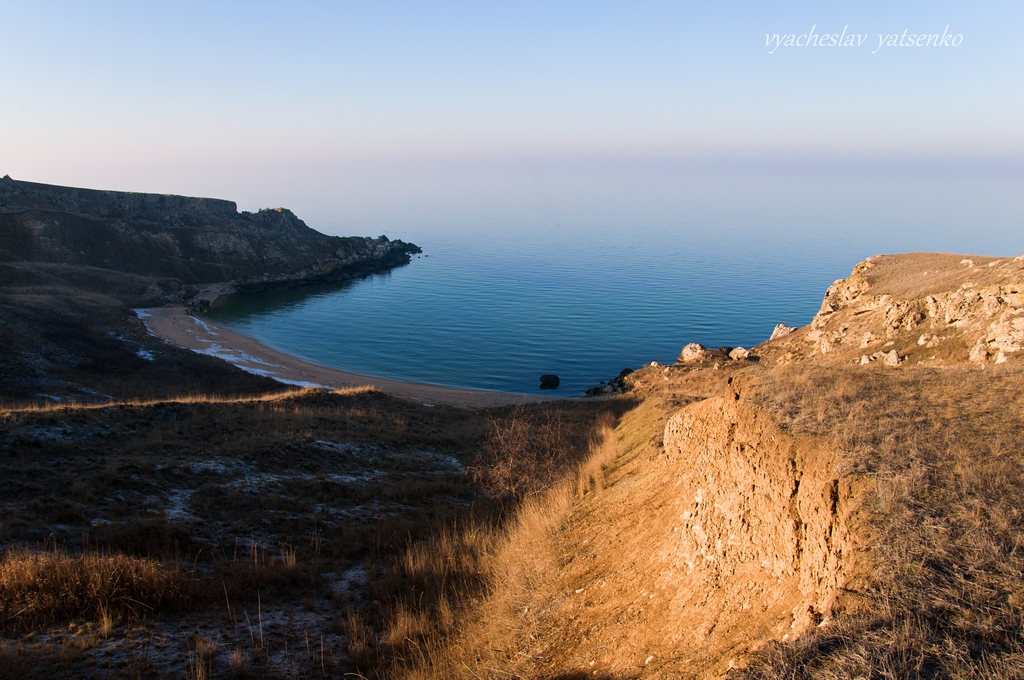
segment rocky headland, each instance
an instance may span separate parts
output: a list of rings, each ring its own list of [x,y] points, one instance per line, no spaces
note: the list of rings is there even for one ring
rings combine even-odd
[[[330,237],[311,228],[283,207],[241,213],[234,202],[218,199],[83,189],[19,181],[6,176],[0,179],[0,399],[69,399],[101,401],[126,395],[175,393],[181,389],[207,391],[230,385],[229,391],[271,388],[276,383],[251,374],[225,380],[225,375],[240,372],[212,358],[181,351],[151,338],[131,308],[171,305],[203,310],[220,294],[256,291],[278,286],[341,282],[382,272],[408,263],[418,246],[385,237]]]
[[[264,209],[255,213],[239,212],[234,202],[218,199],[83,189],[19,181],[6,176],[0,179],[0,261],[32,262],[109,269],[154,279],[146,296],[181,300],[188,285],[223,283],[239,291],[258,290],[277,285],[340,281],[387,270],[409,262],[410,254],[421,252],[418,246],[385,237],[336,237],[317,232],[285,208]]]

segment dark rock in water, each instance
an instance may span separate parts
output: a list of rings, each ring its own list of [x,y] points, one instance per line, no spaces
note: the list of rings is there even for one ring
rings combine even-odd
[[[557,389],[560,384],[560,380],[558,376],[553,374],[544,374],[540,376],[540,389]]]

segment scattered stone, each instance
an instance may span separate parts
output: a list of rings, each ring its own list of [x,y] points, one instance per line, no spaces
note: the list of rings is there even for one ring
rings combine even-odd
[[[629,368],[624,368],[617,377],[613,378],[606,385],[603,381],[601,385],[585,390],[584,395],[588,397],[607,396],[626,393],[632,387],[626,383],[625,378],[634,372]],[[670,370],[666,366],[665,371]]]
[[[729,358],[733,360],[745,360],[749,358],[750,352],[746,349],[742,347],[738,347],[731,350],[728,354]]]
[[[980,363],[987,361],[989,355],[987,346],[984,337],[978,339],[977,343],[972,348],[969,353],[969,360],[973,362]]]
[[[872,332],[868,331],[863,334],[861,341],[861,348],[866,348],[870,346],[877,338]]]
[[[690,343],[683,347],[678,359],[681,363],[689,363],[708,358],[710,353],[705,347],[697,343]]]
[[[776,325],[773,331],[769,340],[773,340],[779,337],[795,332],[797,329],[781,323]]]
[[[862,365],[867,365],[874,361],[875,357],[867,355],[862,355],[859,362]]]
[[[902,362],[902,358],[901,358],[896,350],[891,350],[888,352],[883,353],[884,361],[885,365],[890,366],[898,366]]]

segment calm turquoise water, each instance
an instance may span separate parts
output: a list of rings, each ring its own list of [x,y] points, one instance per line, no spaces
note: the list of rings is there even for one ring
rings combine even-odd
[[[572,184],[564,201],[549,198],[539,207],[532,201],[457,201],[374,214],[374,229],[337,219],[332,230],[311,220],[311,225],[333,233],[382,233],[418,243],[425,252],[409,265],[341,287],[296,289],[236,297],[212,314],[215,319],[270,346],[320,364],[368,375],[461,387],[536,393],[542,372],[561,376],[560,394],[576,395],[627,368],[654,361],[672,363],[685,343],[750,347],[766,340],[775,324],[804,325],[811,320],[828,285],[866,257],[882,252],[937,250],[1003,255],[1024,251],[1020,177],[850,176],[826,178],[803,174],[780,180],[770,173],[739,178],[677,177],[678,185],[659,175],[662,185],[640,191],[599,186],[589,193]],[[342,210],[367,222],[356,204]]]

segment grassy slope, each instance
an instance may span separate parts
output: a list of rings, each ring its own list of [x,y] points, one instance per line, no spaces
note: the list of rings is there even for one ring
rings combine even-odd
[[[676,658],[663,641],[679,632],[638,626],[631,598],[606,598],[600,611],[578,606],[580,576],[597,576],[590,554],[594,535],[613,543],[643,525],[649,508],[620,492],[644,475],[656,480],[665,423],[681,406],[723,393],[729,377],[740,379],[784,430],[839,452],[864,485],[870,520],[860,537],[868,565],[824,625],[785,643],[744,639],[740,675],[752,677],[1015,677],[1023,674],[1021,642],[1024,577],[1020,568],[1024,369],[1015,353],[1004,363],[966,361],[983,327],[1006,310],[951,324],[927,318],[926,294],[956,295],[965,278],[986,291],[1017,276],[1017,265],[960,262],[961,257],[904,257],[858,273],[872,287],[819,317],[820,323],[759,348],[760,362],[646,368],[629,378],[634,392],[616,401],[476,413],[415,405],[369,393],[306,393],[255,400],[192,399],[80,409],[8,412],[3,419],[5,505],[0,525],[6,544],[52,549],[49,533],[71,550],[155,560],[205,593],[197,605],[189,598],[140,618],[96,600],[92,614],[51,613],[46,623],[19,621],[9,598],[0,604],[9,631],[3,644],[4,668],[23,676],[188,673],[193,677],[309,677],[357,669],[369,677],[703,677],[725,663],[710,646],[701,658],[680,647]],[[575,655],[591,639],[621,640],[605,651],[629,664],[590,666]],[[897,368],[859,358],[892,347],[905,359]],[[257,389],[226,379],[221,392]],[[468,475],[444,464],[450,456],[468,466]],[[17,565],[25,553],[14,551],[4,564]]]
[[[405,593],[388,568],[410,546],[469,523],[492,526],[513,511],[523,495],[503,483],[502,462],[482,453],[498,423],[556,423],[562,461],[526,486],[536,489],[561,476],[583,449],[594,419],[608,407],[599,403],[476,412],[440,406],[426,407],[365,390],[331,393],[312,390],[249,398],[202,397],[73,406],[56,405],[8,410],[0,414],[0,543],[11,549],[0,561],[0,655],[8,667],[44,677],[58,667],[66,677],[116,676],[137,667],[154,676],[183,670],[199,642],[209,647],[209,670],[230,675],[239,663],[251,677],[275,677],[351,671],[377,658],[361,649],[361,635],[377,641]],[[76,591],[76,573],[98,586]],[[322,651],[306,653],[306,638],[323,644]],[[181,595],[160,599],[171,582]],[[119,572],[108,560],[127,560]],[[127,584],[128,594],[110,583]]]

